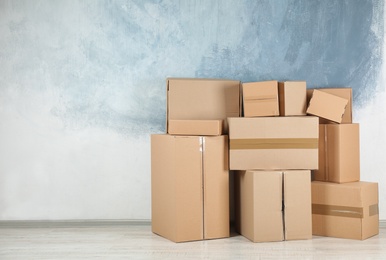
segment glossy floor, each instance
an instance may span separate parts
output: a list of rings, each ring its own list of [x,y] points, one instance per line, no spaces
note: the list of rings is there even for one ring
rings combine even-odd
[[[386,228],[382,225],[380,229],[380,234],[364,241],[349,240],[314,236],[312,240],[292,241],[265,243],[253,243],[241,236],[234,234],[232,238],[182,243],[174,243],[152,233],[150,223],[110,223],[67,223],[57,224],[32,223],[21,225],[0,224],[0,259],[85,259],[89,258],[112,259],[268,259],[332,259],[386,259]]]

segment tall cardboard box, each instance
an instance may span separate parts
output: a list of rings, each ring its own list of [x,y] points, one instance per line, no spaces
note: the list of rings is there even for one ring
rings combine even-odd
[[[251,82],[242,84],[243,102],[243,107],[244,117],[272,116],[279,116],[278,85],[278,81],[264,81],[262,82]]]
[[[226,117],[239,117],[241,112],[240,81],[231,80],[209,79],[174,78],[173,78],[167,78],[167,133],[169,133],[169,120],[224,120],[224,133],[227,133],[227,128]]]
[[[326,182],[312,181],[312,223],[314,235],[362,240],[378,234],[379,232],[378,194],[378,184],[369,182],[356,182],[340,184]]]
[[[341,123],[352,123],[352,88],[346,87],[344,88],[318,88],[317,90],[331,94],[342,98],[348,100],[348,101],[344,114],[343,114]],[[313,90],[315,89],[307,89],[307,104],[308,104],[312,96]],[[320,123],[323,124],[331,123],[332,122],[326,119],[320,118]]]
[[[152,197],[152,231],[157,234],[175,242],[180,242],[207,239],[229,237],[229,181],[227,136],[202,137],[193,136],[151,135],[151,175]]]
[[[310,239],[312,236],[311,211],[311,196],[310,170],[296,171],[250,171],[238,171],[235,177],[236,209],[236,228],[238,232],[253,242],[264,242],[288,240]]]
[[[317,117],[307,116],[302,117],[267,117],[245,118],[228,118],[229,130],[229,139],[230,149],[229,153],[231,170],[244,170],[255,169],[264,170],[287,169],[318,169],[318,150],[319,126]]]
[[[318,90],[313,90],[311,98],[307,108],[306,113],[312,115],[320,117],[337,123],[341,123],[343,115],[348,102],[348,100],[334,95],[329,93]]]
[[[280,116],[299,116],[306,115],[307,100],[306,83],[305,81],[287,81],[285,82],[279,82],[279,104]]]
[[[360,181],[360,151],[359,128],[359,124],[356,123],[352,124],[319,124],[319,169],[312,172],[314,176],[313,175],[314,180],[340,183]]]

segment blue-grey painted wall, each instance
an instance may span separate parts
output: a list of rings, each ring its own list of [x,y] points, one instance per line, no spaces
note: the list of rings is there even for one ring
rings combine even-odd
[[[150,169],[149,134],[165,132],[165,77],[200,77],[237,79],[245,82],[261,80],[306,80],[309,87],[328,87],[349,86],[354,89],[354,111],[363,109],[375,99],[378,92],[386,90],[380,81],[383,65],[384,25],[384,0],[272,1],[265,0],[165,1],[98,1],[0,0],[0,219],[52,219],[121,218],[150,219]]]

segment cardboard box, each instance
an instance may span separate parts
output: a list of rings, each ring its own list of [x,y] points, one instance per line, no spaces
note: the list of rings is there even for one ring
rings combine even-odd
[[[311,198],[311,172],[308,170],[299,171],[283,171],[284,201],[284,212],[285,234],[285,240],[312,239],[312,221]]]
[[[352,88],[345,87],[347,88],[321,88],[317,89],[317,90],[331,94],[348,100],[348,101],[344,114],[343,114],[341,123],[352,123]],[[307,104],[308,104],[310,100],[314,89],[307,89]],[[326,119],[320,118],[320,123],[323,124],[331,123],[332,122]]]
[[[176,135],[188,135],[209,136],[215,136],[223,134],[223,120],[169,120],[169,134]]]
[[[265,81],[263,82],[256,82],[244,83],[242,84],[243,100],[243,105],[244,117],[272,116],[279,116],[278,91],[278,81]]]
[[[228,133],[226,118],[229,117],[239,117],[241,114],[240,81],[228,80],[204,79],[169,78],[167,81],[167,133],[169,133],[169,120],[224,120],[224,133]]]
[[[235,177],[236,209],[236,228],[238,232],[253,242],[263,242],[304,239],[310,239],[312,236],[311,211],[311,197],[310,170],[298,171],[250,171],[238,171]]]
[[[157,234],[175,242],[179,242],[229,237],[229,181],[227,136],[204,137],[190,136],[151,135],[151,174],[152,196],[152,231]]]
[[[279,104],[280,116],[299,116],[306,115],[307,96],[306,89],[306,81],[288,81],[286,82],[279,82]]]
[[[343,115],[348,102],[348,100],[319,90],[314,90],[307,109],[307,114],[309,114],[321,117],[337,123],[341,123]]]
[[[342,184],[314,181],[312,184],[312,222],[314,235],[362,240],[378,234],[379,232],[378,194],[378,184],[369,182],[355,182]]]
[[[302,117],[268,117],[246,118],[228,118],[229,129],[230,147],[229,155],[230,157],[230,170],[239,170],[260,169],[264,170],[283,169],[318,169],[318,148],[319,126],[317,117],[307,116]]]
[[[360,151],[359,128],[359,124],[320,124],[319,129],[319,169],[312,172],[314,180],[342,183],[360,181]]]

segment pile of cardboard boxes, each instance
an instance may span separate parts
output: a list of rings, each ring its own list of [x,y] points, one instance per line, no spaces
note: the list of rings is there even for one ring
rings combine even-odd
[[[359,171],[359,124],[352,124],[352,89],[346,88],[307,90],[305,82],[284,82],[270,81],[246,83],[230,80],[169,78],[167,82],[167,107],[166,134],[151,135],[152,222],[152,232],[176,242],[230,237],[230,217],[234,209],[236,231],[253,242],[261,242],[308,239],[315,235],[359,239],[364,239],[378,234],[378,183],[361,182]]]

